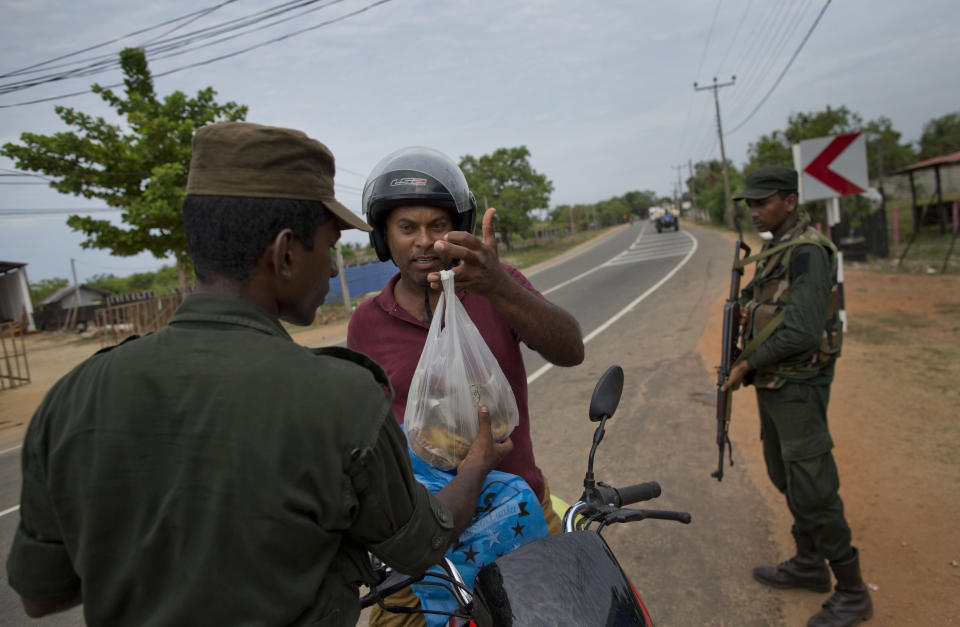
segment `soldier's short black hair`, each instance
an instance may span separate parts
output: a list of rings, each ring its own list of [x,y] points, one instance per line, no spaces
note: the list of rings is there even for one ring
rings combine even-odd
[[[321,202],[311,200],[198,195],[186,195],[183,204],[183,221],[188,250],[193,262],[196,275],[200,281],[219,277],[240,281],[246,280],[258,260],[278,232],[290,227],[295,238],[308,250],[312,250],[317,229],[328,219],[330,214]]]
[[[777,190],[777,194],[781,200],[786,200],[789,195],[794,194],[798,194],[798,190]]]

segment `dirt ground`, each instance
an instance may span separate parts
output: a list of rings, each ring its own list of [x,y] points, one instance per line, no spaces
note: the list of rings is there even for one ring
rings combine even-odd
[[[871,589],[875,608],[873,624],[960,625],[960,501],[957,497],[960,484],[960,277],[878,273],[850,263],[845,272],[845,297],[848,325],[828,411],[847,517],[860,552],[863,575]],[[740,459],[754,473],[764,473],[755,395],[751,390],[735,393],[731,435]],[[777,539],[785,557],[791,556],[790,519],[782,497],[764,476],[757,481],[780,519],[774,528],[783,530]],[[706,364],[716,364],[720,354],[721,298],[698,346]],[[803,624],[809,615],[809,592],[788,592],[786,612],[787,624]]]
[[[841,491],[856,545],[861,549],[864,577],[874,594],[875,624],[960,625],[960,498],[960,315],[960,276],[883,274],[850,264],[846,270],[845,287],[849,327],[833,387],[829,414],[841,480]],[[78,343],[76,337],[37,333],[27,338],[31,384],[0,392],[0,450],[18,446],[30,417],[50,385],[100,347],[97,343]],[[753,473],[764,473],[758,433],[755,398],[751,390],[735,394],[732,433],[738,463]],[[765,488],[765,496],[781,518],[775,527],[784,531],[776,538],[786,558],[791,548],[787,511],[781,497],[762,475],[755,482]],[[721,298],[698,346],[705,364],[715,364],[719,355]],[[346,325],[308,330],[293,336],[300,344],[315,346],[342,338]],[[803,624],[809,614],[809,597],[787,594],[787,623]]]

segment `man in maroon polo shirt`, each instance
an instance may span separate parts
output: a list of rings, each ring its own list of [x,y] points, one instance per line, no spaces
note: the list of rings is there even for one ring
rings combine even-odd
[[[348,330],[347,346],[373,357],[387,371],[395,392],[393,407],[398,420],[403,419],[410,383],[427,336],[429,321],[441,294],[439,272],[453,265],[458,297],[499,363],[514,392],[519,412],[519,424],[512,434],[514,449],[497,468],[523,477],[542,501],[548,497],[540,470],[536,467],[530,438],[526,375],[518,342],[522,341],[556,366],[573,366],[583,362],[584,350],[579,324],[569,313],[545,299],[518,270],[499,261],[493,227],[494,209],[488,209],[483,218],[483,240],[472,235],[476,204],[458,165],[441,153],[426,147],[405,148],[388,155],[376,166],[364,186],[363,213],[373,228],[370,239],[382,262],[392,258],[399,270],[379,295],[362,303],[352,315]],[[545,506],[548,523],[554,518]],[[559,532],[559,519],[551,527]]]
[[[425,342],[430,320],[441,294],[439,271],[453,267],[458,297],[500,365],[514,392],[519,412],[519,424],[510,436],[515,447],[496,469],[522,476],[541,500],[551,533],[560,532],[560,520],[550,506],[549,489],[535,461],[530,436],[526,374],[519,346],[521,340],[554,365],[573,366],[583,361],[584,351],[580,326],[572,315],[545,299],[518,270],[499,261],[493,227],[494,209],[488,209],[482,219],[482,240],[472,235],[477,204],[457,163],[435,150],[420,147],[402,149],[385,157],[374,169],[363,188],[363,211],[372,228],[371,241],[382,262],[391,258],[400,270],[377,296],[362,303],[353,314],[348,329],[347,347],[372,356],[387,372],[395,392],[393,407],[398,421],[403,419],[410,383]]]
[[[577,319],[539,294],[520,271],[499,261],[493,225],[494,209],[488,209],[483,218],[483,240],[472,236],[477,204],[458,165],[447,156],[429,148],[417,147],[400,149],[381,160],[367,179],[363,193],[363,212],[373,229],[369,237],[381,261],[392,259],[400,270],[377,296],[362,303],[352,315],[347,333],[347,346],[370,356],[386,370],[394,389],[393,412],[402,423],[411,381],[426,340],[431,317],[441,294],[440,271],[453,266],[458,297],[499,364],[515,395],[521,420],[511,435],[513,450],[496,469],[522,476],[541,500],[551,532],[560,532],[560,520],[549,506],[549,492],[534,459],[527,402],[527,375],[519,345],[521,341],[557,366],[575,366],[583,361],[583,339]]]

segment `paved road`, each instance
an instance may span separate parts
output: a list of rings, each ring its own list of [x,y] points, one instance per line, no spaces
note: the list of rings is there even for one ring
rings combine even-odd
[[[531,350],[524,353],[530,379],[530,411],[537,459],[556,494],[573,501],[581,489],[592,428],[586,417],[590,394],[599,375],[613,362],[624,366],[626,380],[622,403],[597,454],[596,477],[617,486],[651,479],[660,481],[665,494],[649,507],[691,511],[694,521],[690,526],[660,521],[646,521],[604,531],[605,536],[643,596],[657,625],[764,625],[782,622],[777,597],[751,582],[749,567],[775,553],[766,521],[771,517],[740,467],[734,467],[720,485],[708,476],[716,461],[713,420],[714,382],[695,350],[711,306],[724,294],[729,268],[729,244],[713,233],[697,229],[657,234],[650,224],[643,222],[616,230],[585,250],[530,277],[535,287],[577,317],[587,340],[586,363],[576,368],[550,368]],[[19,487],[18,451],[0,453],[0,513],[16,505]],[[4,582],[0,582],[0,625],[36,624],[20,618],[16,600]],[[18,520],[15,510],[0,516],[0,556],[4,556]],[[78,609],[42,624],[83,625]]]
[[[729,273],[730,243],[709,231],[696,229],[658,234],[648,225],[639,237],[622,230],[589,253],[593,262],[611,259],[604,267],[548,296],[576,313],[588,341],[585,363],[573,369],[553,368],[530,384],[530,410],[536,458],[554,492],[571,501],[580,493],[594,425],[587,420],[589,397],[600,374],[611,364],[620,364],[625,370],[625,387],[620,406],[596,455],[595,477],[617,486],[657,479],[664,494],[646,507],[690,511],[694,520],[689,526],[663,521],[644,521],[607,529],[604,533],[658,625],[767,625],[783,623],[779,596],[751,581],[750,568],[776,554],[768,522],[772,517],[741,465],[727,469],[722,484],[709,477],[716,464],[714,414],[715,380],[695,349],[714,304],[725,294]],[[559,266],[534,278],[534,285],[545,290],[567,273]],[[639,300],[634,307],[596,335],[595,330],[624,305]]]

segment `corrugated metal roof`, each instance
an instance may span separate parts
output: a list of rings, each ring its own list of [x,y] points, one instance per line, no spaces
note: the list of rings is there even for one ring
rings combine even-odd
[[[944,155],[926,160],[904,167],[890,173],[892,174],[899,174],[946,164],[956,163],[960,163],[960,151],[955,153]]]
[[[41,306],[60,301],[62,299],[74,293],[75,287],[71,285],[66,286],[61,288],[41,301],[38,305]],[[93,292],[105,296],[111,294],[110,290],[84,285],[86,284],[81,284],[77,289]]]
[[[0,275],[4,274],[11,271],[27,265],[26,263],[14,262],[0,261]]]

